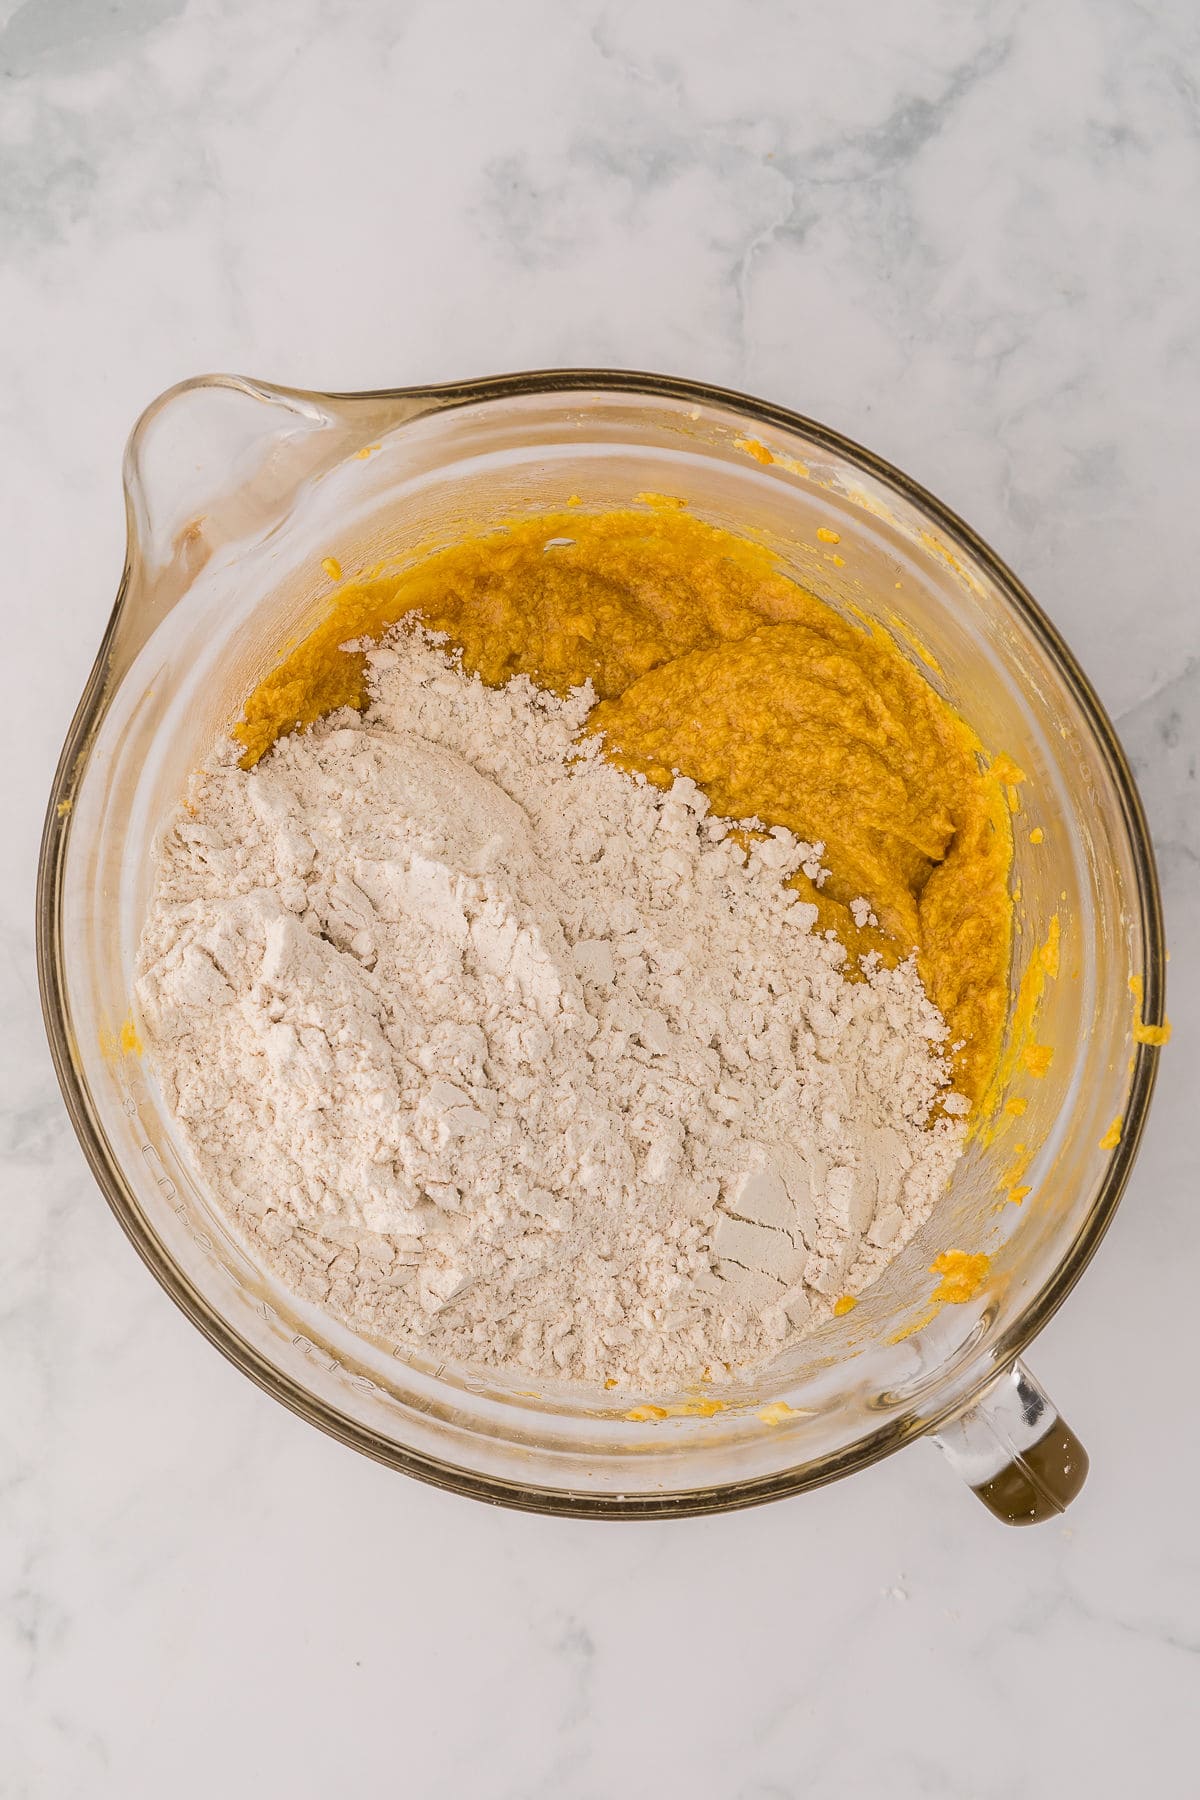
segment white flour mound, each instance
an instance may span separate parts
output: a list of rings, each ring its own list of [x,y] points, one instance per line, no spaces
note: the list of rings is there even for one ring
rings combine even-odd
[[[137,996],[158,1078],[200,1173],[255,1255],[295,1291],[356,1327],[439,1359],[593,1382],[669,1385],[744,1370],[828,1315],[836,1296],[862,1290],[926,1218],[962,1146],[959,1100],[947,1094],[946,1030],[910,962],[890,972],[869,958],[864,981],[844,978],[845,953],[782,880],[799,866],[819,875],[819,851],[778,828],[745,855],[689,780],[664,793],[605,762],[598,739],[577,740],[594,696],[583,689],[562,702],[519,678],[500,691],[468,678],[426,634],[407,628],[371,656],[373,705],[285,739],[250,773],[227,745],[207,764],[165,837],[140,950]]]

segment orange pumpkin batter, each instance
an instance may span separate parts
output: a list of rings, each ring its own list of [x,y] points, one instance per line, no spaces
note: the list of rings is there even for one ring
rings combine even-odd
[[[801,875],[794,879],[854,956],[876,948],[891,960],[916,948],[926,988],[963,1045],[956,1062],[956,1085],[972,1099],[980,1095],[996,1063],[1007,1008],[1012,906],[1006,887],[1012,852],[1010,814],[1002,782],[984,768],[979,742],[884,631],[845,617],[789,581],[766,550],[667,507],[594,514],[573,511],[531,517],[440,551],[409,568],[349,583],[335,594],[329,615],[251,696],[236,732],[250,766],[280,734],[342,705],[363,706],[365,653],[340,650],[346,641],[374,637],[412,611],[461,647],[465,667],[495,685],[520,672],[558,693],[590,679],[599,698],[588,727],[604,731],[614,759],[664,785],[674,769],[695,779],[719,814],[787,826],[805,841],[822,841],[830,879],[819,893]],[[849,903],[868,899],[879,924],[856,926]]]

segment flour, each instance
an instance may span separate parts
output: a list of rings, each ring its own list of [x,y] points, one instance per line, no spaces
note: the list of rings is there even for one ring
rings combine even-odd
[[[520,678],[498,691],[467,678],[423,632],[406,629],[371,656],[371,710],[338,714],[282,742],[250,773],[223,746],[195,779],[189,803],[166,831],[140,950],[137,995],[155,1071],[202,1178],[254,1253],[294,1290],[357,1328],[434,1359],[583,1381],[662,1386],[744,1370],[829,1315],[836,1297],[861,1292],[926,1217],[961,1149],[963,1101],[948,1092],[945,1024],[926,998],[912,962],[847,980],[845,953],[783,879],[799,867],[820,880],[820,849],[777,829],[744,846],[686,779],[664,793],[606,763],[597,738],[579,738],[591,692],[554,699]]]

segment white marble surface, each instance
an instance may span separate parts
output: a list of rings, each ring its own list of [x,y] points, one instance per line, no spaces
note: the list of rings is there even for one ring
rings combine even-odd
[[[0,500],[7,703],[0,718],[0,1388],[0,1795],[19,1797],[401,1794],[427,1800],[591,1800],[684,1794],[700,1799],[1191,1795],[1200,1656],[1195,1317],[1200,1248],[1195,1131],[1200,737],[1200,16],[1193,0],[863,0],[845,7],[794,0],[506,0],[0,0]],[[182,375],[223,367],[307,386],[352,388],[559,363],[657,367],[744,387],[830,421],[904,465],[975,523],[1023,574],[1082,655],[1135,758],[1159,848],[1173,945],[1170,1046],[1148,1141],[1111,1237],[1032,1360],[1091,1448],[1094,1475],[1068,1523],[1019,1534],[994,1525],[925,1445],[836,1488],[740,1517],[628,1527],[542,1522],[443,1496],[355,1458],[266,1400],[202,1341],[135,1260],[92,1184],[61,1107],[40,1029],[31,922],[34,859],[49,771],[108,613],[121,554],[119,452],[140,406]]]

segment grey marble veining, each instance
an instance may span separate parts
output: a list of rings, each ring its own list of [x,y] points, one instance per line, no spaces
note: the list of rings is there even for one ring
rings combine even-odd
[[[0,1338],[0,1794],[17,1797],[402,1792],[431,1800],[632,1800],[676,1792],[720,1800],[1188,1794],[1200,1643],[1193,1317],[1200,1262],[1195,1119],[1200,756],[1200,13],[1191,0],[866,0],[854,9],[771,0],[644,4],[390,0],[11,0],[0,6],[0,484],[7,656],[0,767]],[[352,1456],[270,1404],[206,1346],[139,1266],[99,1199],[67,1124],[42,1042],[32,958],[32,872],[49,773],[111,604],[122,552],[119,452],[135,413],[172,380],[215,367],[334,390],[562,363],[659,368],[748,388],[830,422],[895,460],[963,513],[1021,573],[1083,659],[1129,746],[1159,848],[1172,947],[1169,1046],[1147,1144],[1105,1247],[1032,1358],[1093,1454],[1090,1486],[1062,1526],[1004,1534],[922,1446],[838,1487],[741,1517],[609,1529],[509,1516],[430,1492]]]

